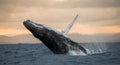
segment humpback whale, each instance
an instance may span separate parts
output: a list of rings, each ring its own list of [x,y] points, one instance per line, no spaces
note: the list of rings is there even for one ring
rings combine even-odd
[[[29,20],[24,21],[23,23],[26,28],[31,32],[32,32],[33,36],[37,38],[45,44],[45,46],[46,46],[55,54],[67,54],[72,53],[81,54],[82,53],[87,54],[87,53],[86,49],[77,43],[73,41],[66,35],[74,23],[78,16],[78,14],[74,19],[66,28],[66,29],[61,32],[62,31],[59,31],[52,27],[45,25],[36,23]]]

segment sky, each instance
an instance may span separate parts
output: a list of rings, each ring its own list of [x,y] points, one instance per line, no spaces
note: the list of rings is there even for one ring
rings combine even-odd
[[[0,0],[0,35],[10,36],[14,36],[22,34],[30,34],[30,33],[23,25],[23,21],[29,19],[34,22],[41,24],[44,24],[55,27],[56,28],[59,30],[64,30],[64,29],[73,19],[76,15],[77,13],[79,16],[75,24],[71,30],[70,30],[69,34],[74,33],[85,34],[89,35],[94,34],[113,34],[120,33],[120,0]]]

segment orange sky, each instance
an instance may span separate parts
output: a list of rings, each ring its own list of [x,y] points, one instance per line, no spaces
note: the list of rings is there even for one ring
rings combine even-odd
[[[111,34],[120,33],[120,9],[119,5],[117,2],[113,1],[112,0],[112,4],[110,1],[106,1],[106,3],[104,3],[104,0],[100,1],[91,0],[91,2],[88,0],[84,1],[84,0],[79,1],[77,0],[72,1],[70,0],[56,0],[46,1],[34,0],[36,1],[29,0],[23,1],[25,0],[19,0],[18,2],[14,0],[8,1],[10,0],[1,0],[0,3],[1,3],[0,6],[1,10],[0,11],[1,16],[0,17],[0,35],[13,36],[21,34],[30,34],[30,32],[22,25],[23,21],[29,19],[35,22],[42,24],[44,24],[52,26],[62,30],[70,23],[76,14],[79,14],[77,21],[73,27],[70,31],[69,33],[73,33],[88,34],[96,34],[100,33],[107,34]],[[100,3],[98,4],[92,4],[94,3]],[[117,3],[118,5],[116,5]]]

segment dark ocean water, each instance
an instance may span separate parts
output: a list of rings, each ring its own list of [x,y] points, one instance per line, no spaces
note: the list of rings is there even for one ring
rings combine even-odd
[[[67,55],[61,55],[63,54],[56,55],[51,52],[47,47],[42,44],[1,44],[0,47],[0,65],[120,65],[120,43],[99,43],[98,45],[94,45],[91,43],[87,43],[83,44],[80,44],[91,50],[97,50],[97,49],[99,45],[99,44],[103,44],[99,47],[104,50],[101,50],[105,52],[101,53],[96,53],[90,54],[86,56],[82,56],[78,55],[77,56]],[[93,51],[96,52],[102,52],[100,51]]]

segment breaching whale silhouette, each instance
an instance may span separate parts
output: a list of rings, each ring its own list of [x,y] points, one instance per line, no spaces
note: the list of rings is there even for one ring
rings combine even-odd
[[[66,35],[74,23],[78,16],[78,14],[74,19],[68,26],[65,30],[61,32],[51,27],[44,25],[35,23],[29,20],[24,21],[23,23],[26,28],[31,32],[32,32],[33,35],[44,43],[53,53],[58,54],[68,54],[72,53],[81,54],[82,53],[87,54],[87,53],[86,49],[81,46],[77,43],[73,41],[69,38],[68,37],[67,35]]]

